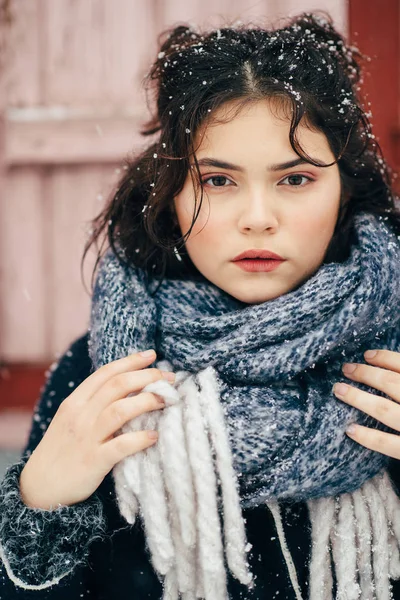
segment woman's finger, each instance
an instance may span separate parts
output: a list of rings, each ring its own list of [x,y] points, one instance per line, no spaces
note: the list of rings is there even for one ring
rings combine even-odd
[[[396,352],[383,349],[384,350],[369,350],[363,354],[366,361],[372,365],[375,365],[395,372],[400,373],[400,352]]]
[[[354,432],[347,430],[346,432],[353,440],[367,448],[381,453],[395,459],[400,459],[400,436],[365,427],[357,424],[350,427],[354,427]]]
[[[94,411],[98,414],[113,403],[131,395],[136,395],[141,392],[143,388],[150,384],[160,380],[164,380],[172,382],[174,377],[174,373],[165,372],[155,368],[149,368],[137,371],[121,373],[108,380],[92,397],[88,404],[88,409]]]
[[[143,392],[133,397],[127,397],[112,403],[99,415],[96,425],[96,439],[101,442],[107,441],[126,423],[132,419],[147,412],[158,410],[165,406],[163,398],[152,393],[148,392]]]
[[[400,405],[390,400],[361,390],[353,386],[343,383],[338,383],[333,386],[333,394],[338,398],[360,410],[374,418],[378,421],[400,432]],[[398,442],[400,449],[400,437],[399,435]]]
[[[149,350],[142,353],[138,352],[113,361],[99,368],[82,382],[81,385],[72,392],[71,397],[81,395],[89,397],[96,393],[109,379],[123,373],[144,369],[150,366],[156,360],[156,354],[154,350]]]
[[[384,368],[362,364],[344,364],[342,370],[344,375],[350,379],[369,386],[378,390],[389,396],[397,402],[400,402],[400,373],[395,372]]]

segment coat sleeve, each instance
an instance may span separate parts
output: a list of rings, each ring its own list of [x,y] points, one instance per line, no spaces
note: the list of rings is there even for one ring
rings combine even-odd
[[[0,556],[1,564],[0,598],[39,598],[38,591],[45,590],[43,598],[53,598],[47,589],[53,586],[61,590],[63,586],[58,585],[60,581],[65,578],[71,581],[71,574],[78,573],[88,556],[90,547],[94,540],[102,538],[106,529],[106,524],[102,502],[97,491],[84,501],[70,506],[61,506],[51,511],[27,507],[22,501],[19,486],[19,476],[27,460],[42,438],[60,404],[91,372],[91,364],[88,354],[86,335],[73,343],[57,364],[52,365],[48,374],[48,378],[34,411],[29,438],[19,462],[9,467],[0,486]],[[53,597],[71,599],[82,597],[79,592],[71,593],[72,589],[70,585],[64,597],[61,592]],[[5,596],[1,586],[8,588]]]

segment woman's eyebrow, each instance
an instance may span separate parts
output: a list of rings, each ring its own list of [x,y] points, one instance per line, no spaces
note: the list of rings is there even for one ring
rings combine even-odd
[[[199,166],[213,167],[236,171],[243,172],[246,170],[237,165],[227,162],[211,158],[206,157],[197,161]],[[270,165],[267,170],[274,171],[281,171],[289,169],[297,166],[303,164],[313,164],[300,157],[299,158],[289,161],[282,163]]]

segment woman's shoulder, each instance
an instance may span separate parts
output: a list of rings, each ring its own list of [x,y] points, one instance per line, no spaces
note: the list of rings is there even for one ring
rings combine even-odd
[[[42,390],[42,394],[46,394],[52,397],[62,395],[64,391],[69,395],[77,386],[93,372],[93,368],[89,353],[89,334],[86,333],[73,341],[61,357],[52,364],[49,368],[46,382]]]
[[[93,372],[93,368],[89,353],[89,332],[85,334],[75,339],[64,353],[50,368],[50,375],[47,381],[45,388],[56,385],[62,387],[66,384],[69,391],[79,385],[78,380],[82,381]],[[70,377],[72,374],[76,374],[76,380],[71,380]]]

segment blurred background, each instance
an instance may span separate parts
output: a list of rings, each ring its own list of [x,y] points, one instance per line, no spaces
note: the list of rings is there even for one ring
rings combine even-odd
[[[321,9],[329,12],[339,30],[366,55],[363,92],[372,114],[375,133],[391,166],[396,170],[399,162],[399,56],[400,0],[283,0],[0,0],[0,425],[0,479],[7,464],[16,460],[27,439],[34,407],[47,371],[72,341],[87,330],[90,298],[81,281],[80,262],[91,219],[100,211],[121,171],[123,156],[144,146],[138,132],[141,123],[149,117],[141,82],[157,52],[157,35],[166,28],[185,22],[210,28],[237,21],[270,24],[307,10]],[[85,279],[88,290],[93,259],[92,254],[86,262]]]

